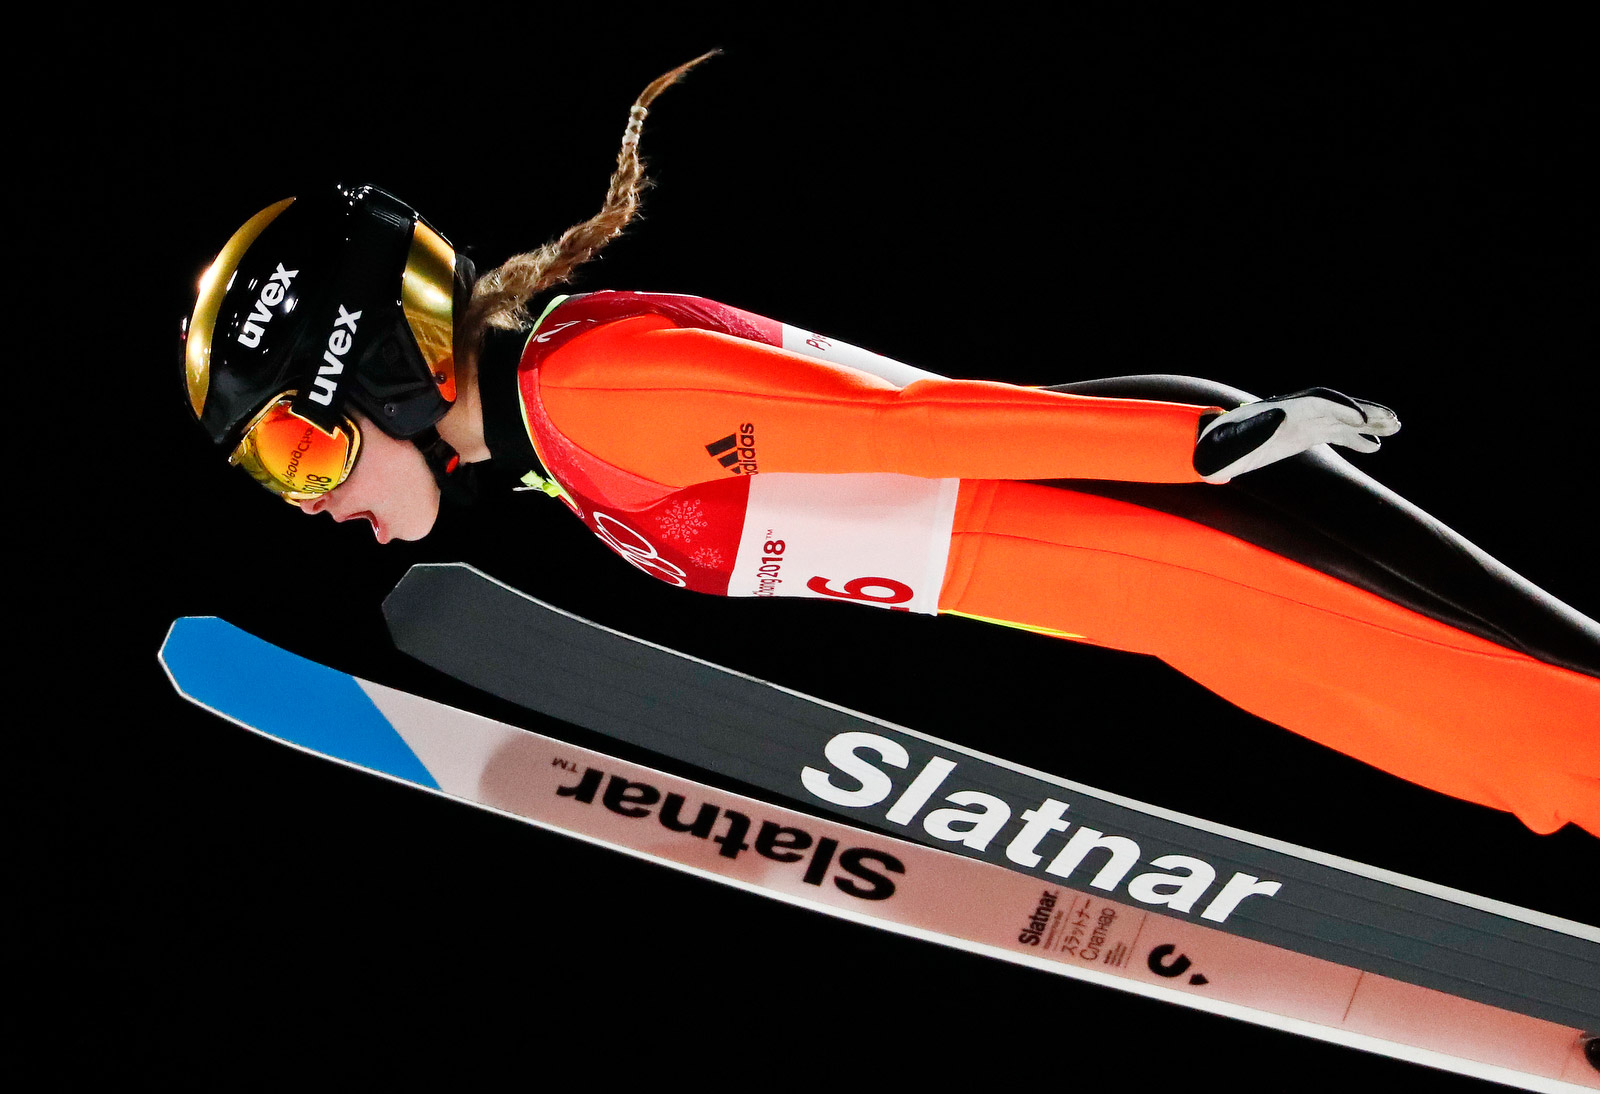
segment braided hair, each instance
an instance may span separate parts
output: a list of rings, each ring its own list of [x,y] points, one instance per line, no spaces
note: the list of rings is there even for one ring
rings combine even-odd
[[[653,100],[692,68],[720,51],[713,50],[669,71],[650,83],[632,106],[613,174],[600,212],[537,249],[511,257],[500,266],[482,275],[474,284],[470,303],[463,320],[462,345],[476,349],[488,327],[515,330],[531,322],[525,306],[530,298],[548,288],[571,279],[575,269],[595,255],[606,244],[620,234],[637,213],[642,191],[647,184],[638,150],[643,123]]]

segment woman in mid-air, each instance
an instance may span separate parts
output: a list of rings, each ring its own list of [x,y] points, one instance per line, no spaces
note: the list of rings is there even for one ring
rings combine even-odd
[[[1400,426],[1392,410],[1321,388],[1265,400],[1209,381],[1173,376],[1124,377],[1043,388],[945,378],[825,337],[698,297],[626,292],[546,296],[633,218],[644,177],[637,147],[647,106],[694,61],[652,82],[634,106],[602,211],[550,243],[481,275],[410,207],[375,187],[339,187],[262,209],[232,236],[207,273],[186,329],[185,376],[192,412],[233,463],[305,512],[369,521],[379,542],[427,535],[445,498],[469,498],[492,468],[556,497],[630,565],[679,587],[722,595],[850,600],[895,610],[962,615],[1090,644],[1154,655],[1244,709],[1406,779],[1514,814],[1539,833],[1573,822],[1600,835],[1600,627],[1334,456],[1330,443],[1369,453]]]

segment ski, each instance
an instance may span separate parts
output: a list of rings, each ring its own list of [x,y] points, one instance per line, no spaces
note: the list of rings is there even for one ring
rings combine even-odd
[[[1555,1091],[1600,1088],[1600,1078],[1586,1062],[1582,1029],[1305,955],[1077,885],[1048,884],[1013,870],[738,795],[462,711],[309,661],[212,616],[176,620],[159,653],[163,667],[182,697],[251,731],[339,763],[705,879],[860,924],[1082,980],[1527,1089]]]
[[[949,851],[1052,885],[1064,884],[1285,951],[1571,1028],[1600,1032],[1600,929],[1183,815],[1020,766],[783,688],[602,626],[544,603],[461,563],[413,566],[383,605],[391,634],[400,650],[491,695],[791,801],[873,831]]]

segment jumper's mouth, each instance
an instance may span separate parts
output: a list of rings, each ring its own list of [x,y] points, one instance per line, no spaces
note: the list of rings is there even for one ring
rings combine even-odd
[[[364,520],[368,522],[378,543],[383,544],[389,542],[390,536],[374,513],[370,511],[359,511],[335,517],[336,521],[343,522],[353,520]]]

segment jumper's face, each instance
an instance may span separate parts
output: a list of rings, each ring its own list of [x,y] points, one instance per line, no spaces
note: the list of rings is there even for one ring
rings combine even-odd
[[[440,504],[439,488],[420,451],[412,443],[389,437],[364,417],[355,416],[363,437],[361,451],[348,477],[335,489],[299,504],[307,514],[326,513],[338,521],[367,519],[379,544],[397,539],[418,540],[429,534],[437,518]]]

